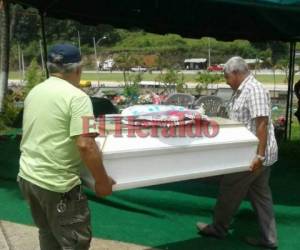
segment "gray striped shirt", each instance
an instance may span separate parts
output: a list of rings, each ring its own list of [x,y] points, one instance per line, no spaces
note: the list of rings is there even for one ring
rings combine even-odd
[[[255,79],[253,75],[250,74],[241,84],[237,90],[234,93],[228,106],[229,110],[228,114],[230,119],[238,121],[244,124],[252,133],[256,135],[256,122],[255,118],[260,117],[268,117],[268,136],[266,149],[265,154],[266,159],[263,165],[269,166],[276,162],[278,158],[278,151],[277,144],[274,133],[274,128],[272,123],[271,114],[271,106],[269,92],[264,88],[262,84]]]

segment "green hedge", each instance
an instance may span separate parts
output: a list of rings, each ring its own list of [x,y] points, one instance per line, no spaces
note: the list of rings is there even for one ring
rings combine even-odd
[[[15,180],[19,170],[20,147],[21,136],[15,132],[10,134],[0,135],[0,178],[5,179],[11,179]]]

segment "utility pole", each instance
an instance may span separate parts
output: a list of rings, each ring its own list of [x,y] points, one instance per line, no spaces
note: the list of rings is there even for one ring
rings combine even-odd
[[[78,30],[78,45],[80,54],[81,56],[81,42],[80,33]]]
[[[21,50],[19,42],[18,44],[18,56],[19,70],[20,82],[23,83],[23,78],[22,69],[21,54]]]
[[[208,38],[208,67],[212,66],[211,65],[211,49],[210,38]]]
[[[39,41],[40,49],[40,53],[41,57],[42,67],[43,73],[45,73],[45,65],[43,53],[42,41],[40,39]]]
[[[21,51],[21,56],[22,68],[23,82],[25,79],[25,70],[24,55],[22,49]]]
[[[95,37],[93,37],[94,51],[96,65],[97,75],[97,80],[99,86],[99,67],[97,52],[97,47]]]
[[[96,60],[98,60],[97,56],[97,52],[96,43],[95,37],[93,37],[94,52],[95,60],[97,68],[98,69],[99,68],[98,61]]]

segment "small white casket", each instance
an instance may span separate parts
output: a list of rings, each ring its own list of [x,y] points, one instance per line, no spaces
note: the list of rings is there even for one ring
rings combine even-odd
[[[204,136],[199,137],[181,136],[173,136],[167,137],[170,132],[164,128],[160,128],[155,133],[156,136],[152,136],[148,129],[143,128],[142,133],[133,137],[129,130],[123,128],[121,132],[122,137],[119,137],[120,130],[116,132],[116,126],[112,124],[106,136],[97,137],[96,141],[103,154],[103,160],[107,173],[117,182],[114,186],[114,190],[120,190],[178,181],[218,175],[249,170],[250,163],[255,156],[258,141],[256,137],[241,124],[233,121],[221,118],[210,118],[218,124],[218,133],[214,136],[210,137]],[[94,179],[86,168],[82,170],[82,179],[84,184],[92,189],[94,188]],[[149,136],[139,136],[140,134]]]

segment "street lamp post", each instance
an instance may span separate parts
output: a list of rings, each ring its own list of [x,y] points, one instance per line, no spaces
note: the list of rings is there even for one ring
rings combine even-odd
[[[208,38],[208,65],[210,68],[211,64],[211,49],[210,38]]]
[[[81,56],[81,42],[80,33],[81,32],[77,31],[78,39],[78,45],[80,54]]]
[[[97,48],[98,44],[103,40],[107,39],[107,36],[104,36],[100,38],[97,41],[97,43],[95,37],[93,37],[94,51],[95,58],[97,70],[98,76],[98,85],[99,83],[99,71],[100,61],[98,61]]]
[[[95,59],[97,67],[98,69],[99,67],[98,62],[97,47],[99,43],[103,40],[107,39],[107,36],[102,36],[104,37],[99,38],[97,42],[96,41],[95,37],[93,37],[94,51]]]

